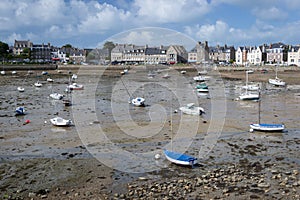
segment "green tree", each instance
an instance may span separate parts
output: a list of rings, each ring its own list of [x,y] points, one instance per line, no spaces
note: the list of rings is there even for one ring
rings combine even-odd
[[[103,46],[103,49],[108,49],[109,51],[109,56],[108,58],[110,61],[111,57],[111,52],[113,48],[115,48],[116,45],[112,42],[110,41],[106,41]]]
[[[72,45],[70,44],[66,44],[63,46],[62,47],[68,48],[72,48]]]
[[[4,59],[5,58],[7,57],[9,49],[9,47],[7,43],[4,43],[0,41],[0,58]]]

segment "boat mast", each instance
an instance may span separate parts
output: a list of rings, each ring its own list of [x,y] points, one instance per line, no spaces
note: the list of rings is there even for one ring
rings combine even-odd
[[[129,98],[132,99],[132,98],[129,92],[122,79],[121,77],[121,81],[128,94]]]
[[[259,98],[258,102],[259,100],[258,109],[258,124],[260,124],[260,120],[261,116],[260,117],[261,103],[261,99],[260,95],[261,97],[261,93],[259,89]]]
[[[171,99],[171,103],[170,116],[170,124],[171,138],[171,151],[173,151],[173,132],[172,123],[173,125],[172,120],[173,122],[172,117],[172,113],[173,115],[172,110],[172,101]]]

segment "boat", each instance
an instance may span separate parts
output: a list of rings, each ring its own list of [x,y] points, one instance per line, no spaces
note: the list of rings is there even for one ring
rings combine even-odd
[[[271,84],[277,86],[285,86],[286,84],[282,79],[278,78],[277,73],[277,64],[276,66],[276,71],[275,69],[276,75],[274,79],[271,79],[270,77],[269,82]]]
[[[123,85],[124,86],[127,93],[129,97],[130,98],[129,103],[135,106],[142,107],[146,106],[145,105],[145,99],[141,97],[132,98],[132,97],[124,83],[122,79],[121,80],[121,81]]]
[[[50,121],[53,125],[58,126],[68,126],[72,125],[72,121],[69,119],[67,120],[60,117],[56,117],[51,119],[50,120]]]
[[[253,85],[255,84],[251,85],[242,86],[242,90],[243,89],[250,91],[255,91],[259,90],[260,86],[259,88],[259,85]]]
[[[245,91],[245,93],[244,91],[241,95],[240,93],[239,99],[242,100],[257,100],[261,97],[259,97],[259,93],[257,92],[252,92],[249,90],[248,83],[248,71],[246,71],[246,86],[244,87]]]
[[[128,69],[124,69],[124,70],[120,72],[122,76],[123,75],[128,74]]]
[[[48,79],[47,77],[47,82],[53,82],[53,79],[49,77]]]
[[[283,131],[285,128],[284,124],[276,124],[264,123],[260,123],[261,119],[260,120],[261,116],[260,114],[261,110],[261,100],[259,100],[258,109],[258,123],[255,124],[255,123],[250,124],[250,132],[257,131],[270,132]]]
[[[198,92],[205,92],[205,93],[209,92],[208,87],[206,84],[207,83],[201,83],[197,85],[196,88]]]
[[[204,71],[200,71],[199,70],[198,75],[206,75],[208,73],[207,70],[202,70]]]
[[[70,85],[67,87],[71,90],[83,90],[84,88],[84,86],[76,83],[74,83]]]
[[[189,155],[173,151],[173,138],[172,119],[172,108],[170,113],[171,117],[170,123],[171,137],[171,151],[170,151],[166,149],[163,150],[165,156],[170,162],[178,165],[191,166],[195,165],[197,162],[197,158],[194,157]]]
[[[63,104],[66,106],[71,106],[72,105],[71,100],[67,99],[63,99]]]
[[[75,74],[73,74],[71,78],[72,80],[76,80],[77,79],[77,75]]]
[[[135,98],[131,100],[131,104],[133,104],[135,106],[139,106],[140,107],[145,106],[145,99],[141,97],[136,97],[138,98]]]
[[[24,92],[25,91],[24,87],[19,86],[18,88],[17,86],[17,90],[20,92]]]
[[[209,80],[209,77],[207,76],[198,75],[198,76],[193,77],[193,80],[197,82],[203,82]]]
[[[17,107],[15,111],[16,113],[16,115],[25,115],[25,111],[24,107]]]
[[[166,79],[170,78],[170,76],[168,73],[164,75],[161,77]]]
[[[49,72],[44,71],[40,74],[45,75],[49,74],[47,73]]]
[[[38,81],[34,83],[34,86],[39,87],[43,86],[41,85],[43,84]]]
[[[202,107],[197,107],[193,104],[195,103],[190,103],[185,106],[179,108],[179,110],[181,110],[184,114],[195,115],[201,115],[206,112],[204,110]]]
[[[15,71],[10,72],[13,74],[11,75],[14,75],[18,73]]]
[[[176,152],[172,151],[169,151],[165,149],[164,152],[165,155],[167,159],[171,162],[175,164],[181,165],[192,166],[196,164],[197,164],[197,158],[194,157],[189,155]]]
[[[186,72],[187,71],[183,70],[179,72],[182,74],[186,74]]]
[[[0,75],[5,75],[6,74],[4,70],[3,69],[0,73],[2,74]]]
[[[60,100],[63,99],[64,95],[57,93],[54,93],[50,94],[50,97],[56,100]]]
[[[151,71],[149,71],[147,76],[150,78],[154,78],[156,75],[156,73]]]

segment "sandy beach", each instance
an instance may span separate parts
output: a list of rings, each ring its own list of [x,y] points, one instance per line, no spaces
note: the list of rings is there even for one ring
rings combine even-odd
[[[198,74],[194,67],[171,69],[165,66],[158,68],[151,66],[143,67],[135,66],[130,68],[129,73],[121,76],[122,67],[114,70],[102,68],[85,69],[62,67],[57,70],[48,70],[48,75],[41,75],[42,70],[34,70],[29,76],[26,70],[22,70],[13,75],[8,71],[0,79],[0,123],[1,127],[0,138],[0,199],[300,199],[300,150],[299,104],[300,100],[300,70],[283,69],[278,72],[278,76],[288,83],[286,87],[275,87],[268,84],[268,79],[276,76],[273,68],[269,68],[267,73],[261,73],[260,68],[249,75],[249,80],[262,86],[261,120],[267,123],[283,123],[286,127],[285,131],[275,133],[249,132],[249,124],[258,121],[258,103],[253,101],[237,101],[241,86],[245,84],[245,71],[227,70],[207,70],[211,80],[207,81],[210,92],[206,95],[197,95],[195,89],[196,84],[192,78]],[[172,139],[172,146],[189,144],[185,152],[195,156],[200,156],[198,165],[192,168],[174,165],[167,161],[162,153],[162,148],[169,147]],[[85,86],[84,90],[72,92],[73,107],[66,107],[59,101],[50,99],[49,94],[56,92],[66,95],[65,89],[73,72],[79,76],[76,82]],[[181,105],[196,100],[207,112],[202,116],[186,116],[179,112],[174,113]],[[56,116],[71,119],[75,125],[70,127],[54,127],[49,120]],[[129,97],[127,91],[134,96],[143,96],[146,100],[146,106],[141,109],[128,104]],[[15,107],[23,105],[27,111],[25,116],[14,116]],[[156,76],[150,79],[147,75],[151,70],[157,70]],[[38,80],[44,84],[40,89],[32,85]],[[206,142],[213,147],[202,153]],[[16,88],[21,85],[25,88],[25,92],[19,93]],[[171,112],[172,114],[172,126],[174,141],[170,129]],[[50,76],[55,82],[49,83],[45,80]],[[144,157],[141,162],[131,156]],[[154,160],[154,154],[160,154],[160,159]],[[166,74],[170,75],[170,79],[161,78]],[[129,153],[129,157],[122,157],[124,152]],[[188,72],[184,74],[179,73],[184,68]],[[31,123],[24,123],[28,118]],[[118,151],[113,151],[116,146]]]

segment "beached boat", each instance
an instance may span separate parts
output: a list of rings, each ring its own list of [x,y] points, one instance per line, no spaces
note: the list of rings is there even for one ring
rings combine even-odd
[[[136,106],[140,107],[145,106],[145,99],[141,97],[136,97],[138,98],[135,98],[131,100],[131,105],[132,103],[135,107]]]
[[[170,75],[168,73],[164,75],[163,74],[162,78],[167,79],[171,78],[170,77]]]
[[[248,71],[246,71],[246,84],[244,88],[245,88],[245,92],[241,93],[239,97],[240,100],[257,100],[261,97],[259,97],[259,93],[257,92],[253,92],[249,91],[248,80]],[[256,89],[259,90],[259,89],[260,88]]]
[[[15,111],[16,114],[14,115],[25,115],[25,111],[24,107],[20,106],[22,107],[17,107]]]
[[[56,117],[51,119],[50,120],[50,121],[53,125],[58,126],[68,126],[72,125],[72,121],[69,119],[67,120],[60,117]]]
[[[39,87],[43,86],[41,85],[43,84],[38,81],[34,83],[34,86]]]
[[[0,73],[2,74],[0,75],[5,75],[6,74],[4,70],[3,69]]]
[[[18,73],[15,71],[10,72],[13,74],[11,75],[16,75]]]
[[[185,106],[179,108],[179,110],[181,110],[184,114],[195,115],[201,115],[206,112],[204,110],[202,107],[197,107],[193,104],[195,103],[190,103]]]
[[[186,72],[187,71],[183,70],[179,72],[182,74],[186,74]]]
[[[204,71],[198,71],[198,75],[206,75],[208,73],[207,70],[202,70]]]
[[[193,80],[197,82],[202,82],[206,81],[210,79],[209,76],[205,76],[199,75],[194,77],[193,76]]]
[[[269,83],[275,86],[285,86],[286,84],[282,79],[278,78],[277,73],[277,65],[276,67],[276,71],[275,69],[276,75],[274,79],[271,79],[270,77],[269,82]]]
[[[20,92],[24,92],[25,91],[24,87],[19,86],[18,88],[17,86],[17,90]]]
[[[48,75],[48,72],[46,71],[42,71],[42,73],[40,74],[44,75]]]
[[[176,152],[172,151],[164,150],[164,153],[167,159],[171,162],[175,164],[182,165],[192,166],[196,164],[197,164],[197,158],[194,157],[189,155]]]
[[[206,84],[207,83],[201,83],[197,85],[196,88],[198,92],[202,92],[206,93],[209,92],[208,87]]]
[[[197,158],[194,157],[189,155],[173,151],[173,131],[172,126],[173,122],[172,117],[173,113],[171,108],[170,114],[171,116],[170,122],[171,140],[171,151],[165,149],[163,150],[164,154],[167,159],[168,160],[173,163],[179,165],[192,166],[197,163]]]
[[[47,77],[47,82],[53,82],[53,79],[49,77],[48,79]]]
[[[60,100],[63,99],[64,95],[57,93],[54,93],[50,94],[50,97],[56,100]]]
[[[75,80],[79,77],[75,74],[73,74],[71,78],[73,80]]]
[[[68,89],[73,90],[83,90],[84,88],[84,86],[76,83],[72,83],[74,84],[68,85]]]
[[[286,127],[282,124],[276,124],[264,123],[260,123],[261,119],[261,114],[260,116],[261,108],[261,100],[259,100],[258,109],[258,123],[255,124],[255,123],[250,124],[250,132],[257,131],[272,132],[279,131],[283,131],[285,128]]]

